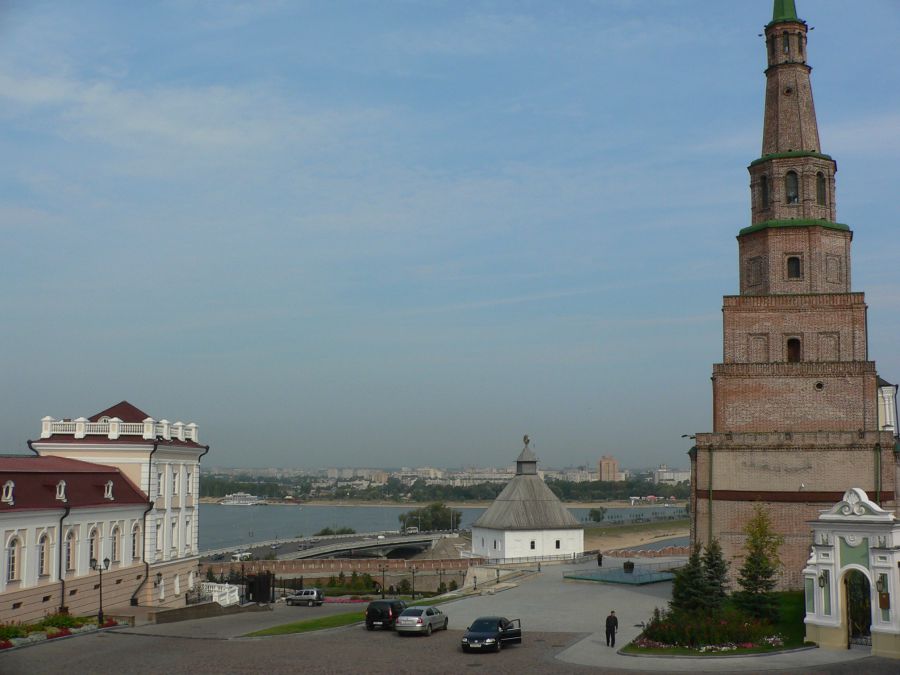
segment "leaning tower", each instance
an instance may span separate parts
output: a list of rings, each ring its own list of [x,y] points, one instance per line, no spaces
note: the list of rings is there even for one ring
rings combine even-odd
[[[797,16],[794,0],[775,0],[772,21],[765,27],[766,93],[761,157],[750,162],[751,224],[738,232],[740,294],[723,297],[723,360],[713,366],[713,433],[697,433],[692,458],[692,540],[701,544],[718,537],[736,575],[743,552],[743,528],[757,502],[766,505],[777,529],[786,539],[780,553],[784,564],[781,588],[799,588],[811,541],[808,521],[839,500],[848,487],[861,487],[883,507],[894,507],[897,472],[894,435],[880,429],[878,412],[879,378],[867,351],[867,308],[863,293],[851,291],[851,229],[836,219],[835,159],[821,151],[807,59],[807,24]]]

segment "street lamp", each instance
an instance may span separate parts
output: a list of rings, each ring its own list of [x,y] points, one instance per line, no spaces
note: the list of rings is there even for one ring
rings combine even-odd
[[[96,558],[91,558],[90,563],[91,569],[99,572],[99,600],[98,623],[99,627],[102,627],[104,622],[102,590],[102,574],[104,570],[108,570],[110,565],[110,559],[106,558],[102,561],[102,565]]]
[[[473,580],[474,590],[477,590],[477,575],[473,575]]]
[[[379,569],[381,572],[382,579],[381,590],[381,596],[383,600],[385,597],[385,574],[388,567],[386,564],[379,565]]]
[[[415,598],[415,574],[417,570],[416,566],[414,565],[413,565],[409,568],[411,569],[412,577],[412,599],[414,602]]]

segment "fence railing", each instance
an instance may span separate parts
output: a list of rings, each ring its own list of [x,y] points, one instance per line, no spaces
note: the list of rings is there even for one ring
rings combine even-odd
[[[223,607],[238,604],[240,600],[239,587],[231,584],[222,584],[210,582],[204,582],[200,584],[200,591],[201,595],[205,595]]]

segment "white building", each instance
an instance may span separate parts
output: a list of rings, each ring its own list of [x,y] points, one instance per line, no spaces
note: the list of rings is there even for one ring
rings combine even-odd
[[[40,439],[28,442],[33,451],[42,456],[66,457],[116,467],[142,490],[153,506],[147,514],[141,557],[148,567],[148,575],[154,582],[143,584],[135,599],[135,604],[154,606],[183,606],[189,578],[193,578],[198,564],[199,472],[200,458],[208,452],[209,446],[200,445],[197,424],[156,420],[125,400],[89,418],[65,419],[43,418]]]
[[[851,644],[870,645],[872,656],[900,658],[900,610],[897,599],[900,593],[900,525],[894,513],[871,501],[862,489],[852,488],[845,492],[843,499],[812,522],[812,543],[810,556],[804,570],[806,613],[806,639],[824,648],[846,650]]]
[[[665,464],[661,464],[654,470],[652,475],[654,484],[669,484],[674,485],[686,481],[690,481],[691,475],[690,470],[672,469]]]
[[[516,474],[485,512],[472,525],[472,555],[490,559],[508,559],[532,557],[570,556],[583,552],[583,528],[547,486],[537,472],[537,458],[528,446],[528,439],[526,435],[525,445],[516,462]]]
[[[99,573],[91,568],[91,560],[110,562],[103,575],[104,606],[125,605],[145,582],[147,573],[143,558],[143,536],[149,504],[144,494],[117,468],[53,457],[0,457],[0,535],[4,552],[0,561],[0,623],[30,623],[62,610],[78,615],[95,614],[99,608]],[[195,583],[192,575],[187,585]]]

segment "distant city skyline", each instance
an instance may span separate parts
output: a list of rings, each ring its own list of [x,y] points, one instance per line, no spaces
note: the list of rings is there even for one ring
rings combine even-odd
[[[760,28],[771,19],[772,2],[716,3],[667,0],[613,0],[603,3],[526,4],[510,1],[460,3],[4,3],[0,9],[0,195],[3,404],[0,408],[0,453],[27,452],[26,440],[39,437],[41,417],[87,417],[125,398],[158,419],[197,423],[209,466],[505,466],[513,463],[527,432],[543,467],[594,466],[602,455],[614,455],[623,466],[688,466],[689,433],[711,428],[711,363],[722,360],[721,297],[738,292],[736,235],[750,220],[747,165],[760,155],[765,58]],[[797,0],[798,13],[810,23],[809,59],[823,151],[837,159],[837,219],[854,229],[852,284],[869,302],[869,354],[887,381],[900,381],[900,269],[897,244],[900,137],[900,70],[900,3],[874,0],[863,11],[838,0]]]

